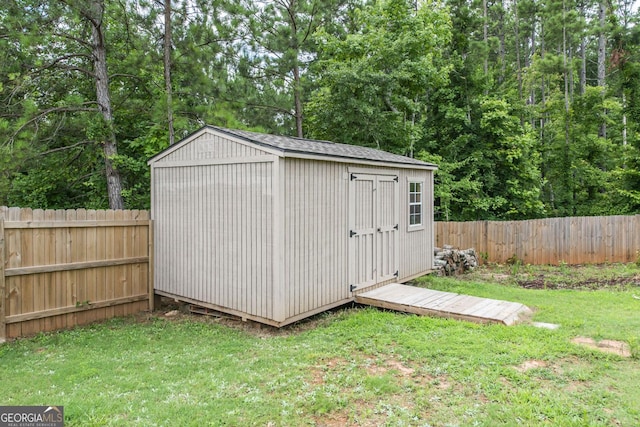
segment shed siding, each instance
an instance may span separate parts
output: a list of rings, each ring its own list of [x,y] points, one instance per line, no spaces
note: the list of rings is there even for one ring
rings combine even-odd
[[[273,215],[273,162],[228,164],[153,169],[154,191],[153,209],[156,257],[155,262],[155,285],[158,290],[265,318],[273,318],[273,304],[271,288],[273,271],[273,239],[271,223]]]
[[[175,151],[171,152],[158,161],[163,162],[186,161],[204,159],[220,159],[237,158],[264,155],[266,152],[250,146],[238,143],[211,133],[205,132],[180,148]]]
[[[286,159],[284,163],[284,212],[285,218],[283,243],[285,254],[284,278],[286,285],[286,318],[292,317],[349,298],[347,254],[348,234],[348,188],[347,165],[338,163],[295,159]]]
[[[400,174],[400,234],[400,280],[425,272],[433,268],[433,243],[434,239],[433,220],[433,172],[421,170],[403,170]],[[424,228],[414,231],[408,231],[409,213],[409,206],[408,183],[410,178],[424,179],[423,200],[423,220]]]

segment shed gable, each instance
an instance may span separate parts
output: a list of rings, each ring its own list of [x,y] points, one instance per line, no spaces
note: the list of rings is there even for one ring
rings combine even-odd
[[[177,162],[186,162],[213,159],[226,159],[252,157],[273,154],[250,143],[229,138],[213,132],[210,129],[206,128],[201,131],[185,139],[175,146],[175,148],[171,147],[153,161],[160,163]]]

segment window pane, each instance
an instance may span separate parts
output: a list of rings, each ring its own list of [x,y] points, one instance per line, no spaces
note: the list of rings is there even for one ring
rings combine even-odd
[[[422,182],[409,182],[409,225],[413,226],[422,224]]]

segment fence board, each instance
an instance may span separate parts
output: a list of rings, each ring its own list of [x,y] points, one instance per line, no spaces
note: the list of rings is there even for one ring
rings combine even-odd
[[[473,248],[490,262],[506,263],[508,259],[513,257],[529,264],[558,264],[562,263],[575,264],[615,262],[629,263],[638,260],[640,245],[640,237],[637,230],[640,230],[640,215],[630,216],[583,217],[553,218],[519,221],[436,222],[436,246],[449,245],[460,248]]]
[[[40,210],[0,207],[0,340],[78,325],[119,315],[129,315],[149,308],[153,293],[149,279],[149,214],[145,211]]]
[[[5,242],[4,219],[4,214],[0,211],[0,344],[6,340],[5,302],[5,278],[4,274],[5,266]]]

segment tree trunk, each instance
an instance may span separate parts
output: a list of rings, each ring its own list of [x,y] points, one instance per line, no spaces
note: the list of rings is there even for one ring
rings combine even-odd
[[[485,82],[484,94],[488,95],[489,90],[489,86],[488,82],[489,78],[488,74],[488,57],[489,53],[488,32],[488,9],[487,0],[483,0],[483,40],[485,49],[483,67]]]
[[[291,40],[291,47],[294,54],[294,59],[292,68],[293,76],[294,111],[294,113],[296,124],[296,133],[299,138],[303,138],[303,112],[301,88],[301,81],[299,61],[300,53],[300,47],[298,41],[298,24],[296,20],[297,14],[297,0],[290,0],[287,6],[287,10],[289,17]]]
[[[124,205],[122,197],[122,191],[121,178],[118,171],[113,164],[113,157],[117,155],[117,145],[115,133],[113,127],[113,119],[109,88],[109,82],[107,69],[106,50],[102,25],[104,10],[104,0],[93,0],[90,4],[90,13],[87,17],[91,26],[92,34],[93,55],[96,91],[96,99],[107,128],[106,136],[102,142],[108,193],[109,205],[110,209],[123,209]]]
[[[566,16],[566,3],[567,2],[563,1],[562,6],[563,7],[562,12],[562,35],[563,69],[564,91],[564,96],[565,114],[568,121],[568,116],[570,103],[569,102],[569,73],[567,55],[567,39]],[[565,135],[565,141],[568,145],[568,131]]]
[[[514,24],[515,47],[516,57],[517,80],[519,100],[522,102],[523,98],[522,65],[521,61],[520,46],[519,26],[518,9],[518,4],[517,0],[514,0],[513,4],[514,16],[515,17]],[[523,119],[521,115],[521,125],[523,121]]]
[[[171,13],[171,0],[165,0],[164,5],[164,70],[165,92],[167,107],[167,117],[169,137],[169,142],[171,146],[175,143],[174,122],[173,116],[172,95],[171,70],[171,58],[172,36]]]
[[[580,95],[584,95],[586,92],[586,72],[587,68],[586,53],[586,42],[584,30],[581,33],[580,50],[580,55],[581,65],[579,77]],[[585,17],[585,6],[584,2],[581,2],[580,7],[580,13],[582,17]]]
[[[505,78],[506,74],[506,50],[504,17],[505,13],[503,0],[500,0],[499,7],[499,29],[498,27],[499,35],[498,33],[499,41],[499,47],[500,69],[499,82],[500,84],[504,83]]]
[[[303,109],[301,95],[301,84],[299,64],[296,59],[293,69],[294,81],[294,93],[295,115],[297,135],[299,138],[303,138]]]
[[[599,10],[598,14],[599,24],[598,45],[597,72],[597,85],[602,88],[602,96],[604,97],[605,93],[606,77],[606,35],[605,31],[606,19],[606,3],[602,0],[599,3]],[[599,132],[599,136],[606,139],[606,123],[604,119],[600,126]]]

